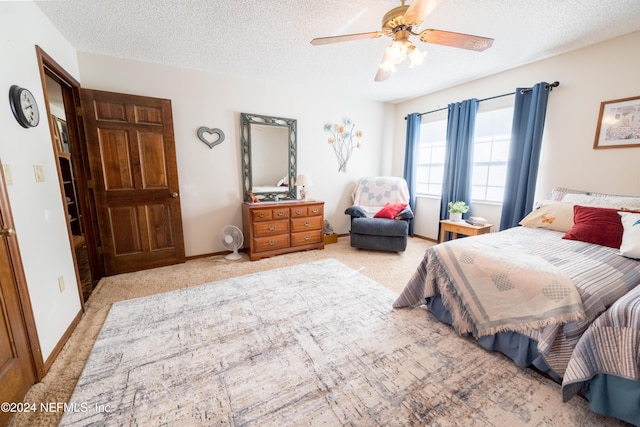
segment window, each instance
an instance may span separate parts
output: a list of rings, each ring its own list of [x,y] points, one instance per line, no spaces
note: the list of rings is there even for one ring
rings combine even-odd
[[[504,191],[513,113],[513,107],[477,113],[476,121],[471,193],[473,201],[502,202]],[[416,193],[422,195],[441,196],[445,156],[447,119],[424,122],[421,125],[420,141],[416,180]]]
[[[416,171],[416,193],[423,195],[440,196],[441,194],[444,171],[445,152],[446,142],[446,129],[447,119],[421,123],[420,142],[418,160]]]
[[[513,108],[507,108],[479,113],[476,118],[473,163],[471,196],[473,201],[484,201],[501,203],[503,199],[505,183],[513,114]]]

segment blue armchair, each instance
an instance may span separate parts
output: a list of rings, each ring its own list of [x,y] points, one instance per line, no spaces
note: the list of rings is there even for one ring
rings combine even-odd
[[[409,223],[413,218],[413,213],[408,205],[409,199],[409,193],[405,179],[394,177],[369,177],[360,179],[352,195],[354,205],[346,209],[345,213],[351,217],[350,243],[352,247],[364,249],[397,252],[405,251],[407,244]],[[388,204],[408,204],[405,208],[391,218],[375,218],[376,213],[382,210]]]

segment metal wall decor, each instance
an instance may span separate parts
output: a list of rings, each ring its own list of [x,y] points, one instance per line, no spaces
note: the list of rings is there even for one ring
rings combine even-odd
[[[225,140],[225,135],[223,131],[217,128],[200,127],[197,131],[197,135],[200,140],[210,148],[213,149],[217,145],[221,144]]]

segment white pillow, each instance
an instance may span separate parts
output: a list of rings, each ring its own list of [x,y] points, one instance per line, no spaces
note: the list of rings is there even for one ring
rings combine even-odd
[[[521,220],[519,224],[526,227],[535,228],[541,228],[564,232],[570,231],[574,224],[574,204],[563,202],[547,200],[540,202],[538,206],[530,213],[526,217]]]
[[[600,207],[618,209],[640,209],[640,197],[622,196],[611,196],[580,194],[566,194],[561,201],[583,206]]]
[[[640,259],[640,213],[618,212],[621,217],[622,224],[624,229],[623,234],[622,241],[619,254],[631,258]]]

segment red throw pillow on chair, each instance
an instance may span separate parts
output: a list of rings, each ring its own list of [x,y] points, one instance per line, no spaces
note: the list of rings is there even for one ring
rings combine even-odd
[[[407,207],[407,203],[399,203],[395,204],[387,203],[383,208],[374,215],[374,218],[381,218],[394,219],[396,215]]]

